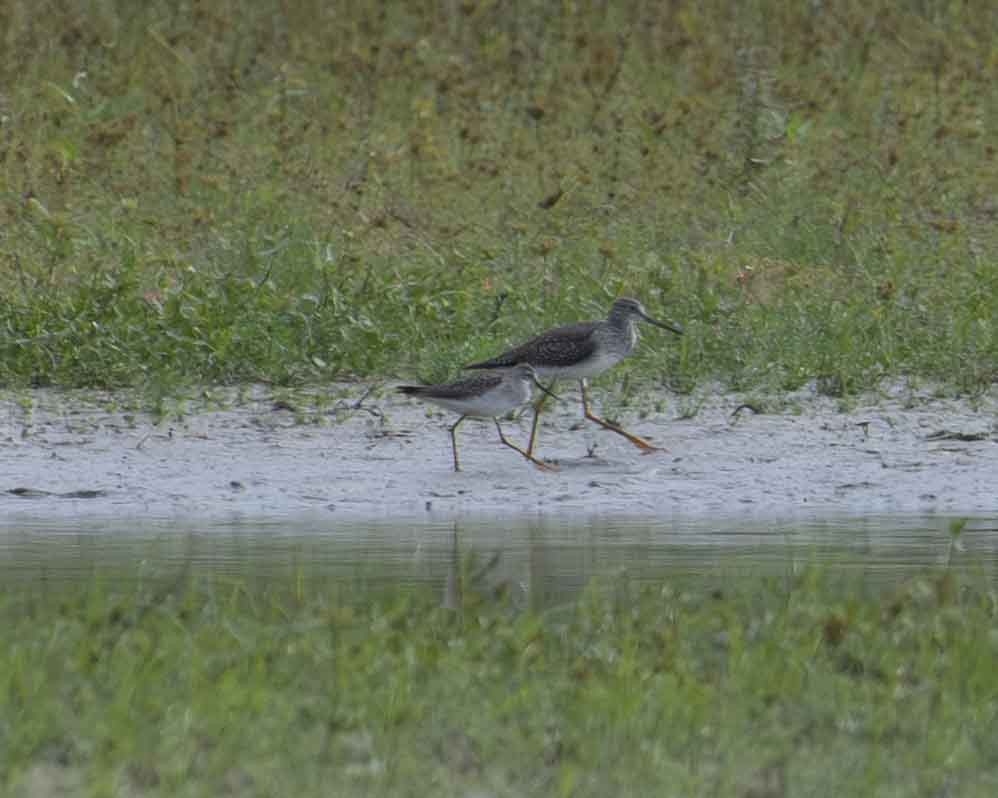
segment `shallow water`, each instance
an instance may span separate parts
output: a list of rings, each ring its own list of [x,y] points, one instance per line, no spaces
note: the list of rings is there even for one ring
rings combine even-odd
[[[64,520],[23,520],[0,527],[0,576],[7,585],[99,578],[106,582],[158,581],[189,572],[222,574],[254,581],[295,579],[321,589],[339,589],[359,599],[387,588],[424,586],[443,591],[460,562],[465,574],[480,572],[483,585],[507,585],[515,600],[543,607],[572,599],[593,577],[614,577],[633,583],[692,580],[703,585],[723,585],[733,579],[788,575],[814,563],[874,585],[893,583],[930,568],[948,564],[998,582],[998,517],[969,517],[958,539],[950,532],[956,519],[934,516],[871,516],[783,521],[690,519],[664,521],[597,517],[586,520],[476,521],[273,522],[248,520],[199,524],[153,521],[68,523]]]

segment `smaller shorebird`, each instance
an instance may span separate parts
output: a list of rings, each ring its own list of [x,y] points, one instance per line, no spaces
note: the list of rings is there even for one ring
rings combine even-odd
[[[539,460],[511,442],[505,437],[497,417],[528,403],[531,399],[534,385],[551,398],[559,399],[539,382],[535,371],[532,365],[517,363],[452,383],[421,386],[401,385],[396,389],[402,393],[438,405],[461,415],[449,429],[452,440],[454,471],[460,471],[456,430],[466,418],[491,418],[495,423],[501,442],[519,453],[539,467],[548,470],[555,470],[552,466]]]
[[[466,366],[467,369],[491,369],[509,366],[515,363],[530,363],[540,378],[551,378],[550,388],[558,378],[579,379],[584,417],[626,438],[646,454],[659,449],[647,441],[593,414],[590,409],[587,394],[587,378],[599,375],[631,354],[639,339],[636,321],[641,320],[680,335],[684,332],[679,327],[651,318],[637,299],[619,298],[613,304],[606,320],[575,323],[551,329],[492,359]],[[530,441],[525,454],[531,457],[534,449],[539,417],[545,400],[542,396],[535,409]]]

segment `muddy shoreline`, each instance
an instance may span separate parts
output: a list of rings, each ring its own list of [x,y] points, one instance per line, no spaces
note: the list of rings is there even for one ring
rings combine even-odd
[[[900,387],[858,398],[845,413],[840,403],[809,388],[770,403],[735,394],[705,393],[696,414],[680,413],[690,398],[665,397],[663,414],[623,416],[626,427],[669,450],[644,456],[622,438],[581,420],[576,393],[566,384],[565,400],[546,414],[538,454],[560,466],[558,472],[544,473],[498,443],[492,424],[467,422],[460,431],[463,472],[453,473],[447,426],[454,418],[386,391],[381,399],[370,399],[364,386],[334,386],[343,399],[313,414],[294,408],[263,387],[255,387],[220,404],[187,403],[184,415],[161,418],[122,409],[106,394],[41,390],[0,397],[0,514],[12,521],[19,517],[267,518],[439,518],[473,516],[779,516],[856,513],[986,514],[998,508],[998,389],[972,400],[941,398]],[[529,434],[529,413],[503,424],[508,436],[522,444]],[[747,402],[767,412],[733,411]]]

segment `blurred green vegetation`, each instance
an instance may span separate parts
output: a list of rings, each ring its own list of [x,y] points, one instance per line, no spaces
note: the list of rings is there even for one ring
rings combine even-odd
[[[812,379],[829,392],[848,393],[897,375],[922,376],[968,391],[989,385],[998,374],[998,169],[994,131],[998,129],[998,13],[992,3],[876,0],[707,2],[320,2],[313,0],[100,2],[7,0],[0,16],[0,385],[168,387],[187,383],[261,381],[283,384],[402,374],[434,380],[553,323],[601,316],[614,296],[628,293],[689,330],[683,339],[648,334],[637,357],[615,370],[682,391],[716,378],[733,387],[795,388]]]
[[[74,583],[42,582],[0,591],[0,791],[9,796],[329,796],[690,796],[992,796],[998,786],[998,692],[996,603],[992,583],[943,568],[879,593],[851,579],[810,570],[796,575],[737,579],[723,587],[662,585],[640,588],[617,579],[592,584],[578,603],[539,611],[516,611],[502,592],[466,589],[449,610],[420,590],[347,598],[333,586],[301,576],[261,583],[213,574],[160,585],[133,579],[123,585],[100,576]]]

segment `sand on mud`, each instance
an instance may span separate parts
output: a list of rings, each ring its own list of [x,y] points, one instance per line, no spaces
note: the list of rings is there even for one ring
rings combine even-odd
[[[383,399],[364,399],[365,386],[335,386],[346,397],[321,413],[321,423],[305,423],[263,387],[255,387],[218,410],[188,405],[188,414],[165,419],[119,409],[108,395],[42,390],[0,397],[0,516],[196,518],[269,517],[429,517],[556,515],[669,516],[673,515],[778,516],[824,513],[978,513],[998,510],[998,390],[970,399],[937,398],[900,387],[858,399],[846,413],[838,402],[808,389],[780,398],[777,412],[733,411],[747,400],[737,395],[704,393],[696,414],[679,413],[691,398],[665,397],[666,413],[621,418],[625,426],[668,450],[644,456],[626,440],[581,419],[576,388],[562,382],[563,401],[544,415],[538,455],[559,465],[556,472],[541,471],[498,442],[493,424],[467,421],[459,431],[463,471],[453,472],[448,427],[455,417],[386,391]],[[508,436],[523,446],[529,433],[530,413],[503,423]]]

